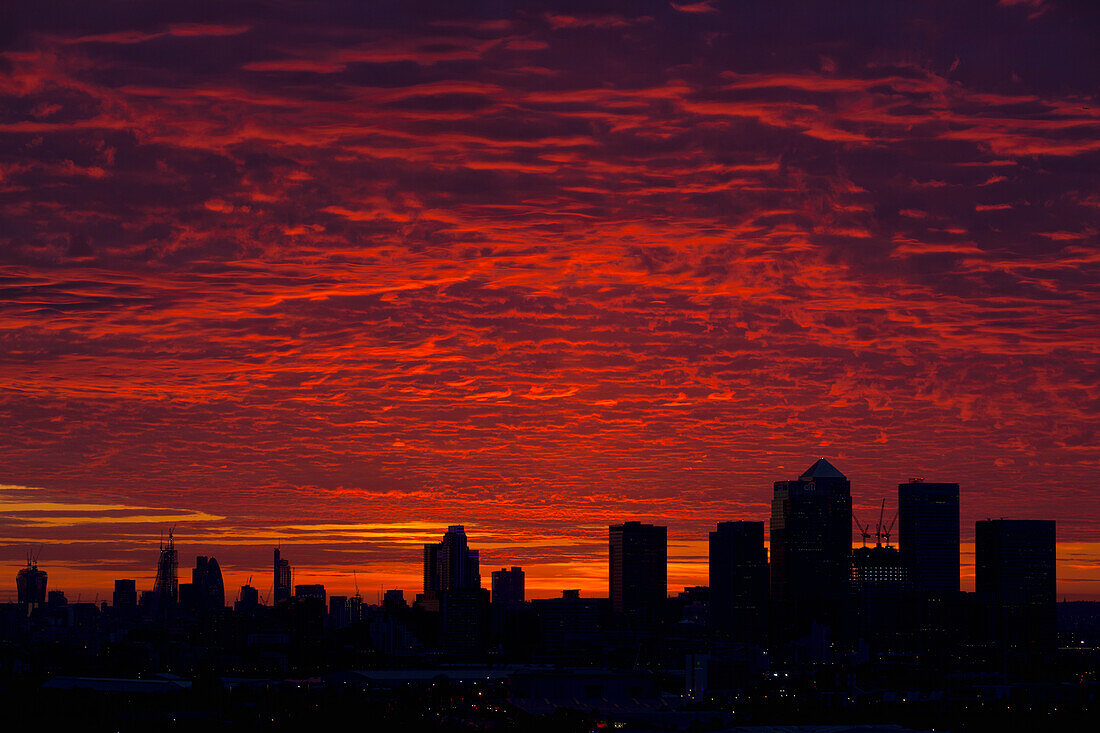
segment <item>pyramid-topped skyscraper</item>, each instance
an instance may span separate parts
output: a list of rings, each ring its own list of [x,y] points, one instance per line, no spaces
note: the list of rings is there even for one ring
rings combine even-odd
[[[774,482],[770,536],[771,556],[771,605],[777,641],[795,640],[809,634],[815,623],[830,627],[836,636],[840,631],[844,597],[849,584],[851,555],[851,497],[849,480],[825,458],[820,458],[797,479]]]
[[[799,477],[802,481],[821,479],[840,479],[846,481],[846,477],[825,458],[821,457],[808,469]]]

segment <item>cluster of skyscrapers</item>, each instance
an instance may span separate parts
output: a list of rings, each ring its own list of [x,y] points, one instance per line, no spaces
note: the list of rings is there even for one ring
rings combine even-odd
[[[475,655],[492,641],[530,637],[535,626],[544,644],[583,649],[598,645],[601,633],[645,638],[681,619],[705,624],[712,639],[816,659],[838,644],[864,642],[883,648],[943,644],[950,637],[980,638],[1034,655],[1053,647],[1055,636],[1055,526],[1053,521],[985,520],[976,523],[976,593],[960,593],[959,485],[954,483],[932,483],[917,479],[898,485],[897,517],[887,524],[881,515],[873,533],[853,516],[850,481],[823,457],[796,479],[774,482],[768,544],[764,521],[719,522],[709,536],[709,586],[685,589],[675,600],[668,596],[667,528],[634,521],[609,526],[607,599],[582,598],[577,590],[564,590],[561,597],[526,603],[524,569],[515,566],[492,572],[491,593],[482,587],[479,552],[471,548],[463,525],[450,526],[440,541],[423,546],[423,587],[414,604],[421,636],[443,651],[461,656]],[[115,607],[222,609],[226,605],[222,575],[216,558],[199,555],[189,584],[178,583],[178,552],[171,533],[161,544],[154,587],[138,596],[133,579],[115,581]],[[293,585],[290,562],[274,549],[271,606],[318,603],[319,611],[346,625],[365,617],[360,596],[327,598],[323,585]],[[46,573],[30,560],[17,579],[19,602],[35,605],[46,602]],[[257,589],[246,584],[238,594],[237,610],[257,609],[261,602]],[[409,611],[401,591],[388,591],[382,610],[394,613]],[[853,549],[853,520],[863,541]],[[897,548],[889,542],[897,522]]]
[[[881,515],[873,532],[853,516],[850,480],[823,457],[796,479],[774,482],[769,543],[763,521],[720,522],[709,538],[709,587],[684,589],[681,605],[702,605],[710,632],[731,642],[786,651],[800,658],[818,658],[845,641],[897,648],[944,643],[947,637],[998,642],[1029,653],[1053,648],[1055,632],[1055,527],[1053,521],[985,520],[976,524],[976,594],[961,594],[959,484],[911,480],[898,486],[898,512],[888,524]],[[645,636],[669,620],[666,528],[634,521],[609,526],[607,612],[617,630]],[[424,546],[424,585],[416,607],[441,614],[444,637],[456,636],[468,642],[478,637],[478,619],[488,612],[490,597],[481,591],[477,551],[469,549],[464,527],[453,525],[439,543]],[[588,629],[600,614],[600,606],[568,589],[561,598],[533,602],[543,628]],[[492,573],[492,619],[498,631],[508,626],[509,610],[524,607],[522,568],[513,567]],[[853,549],[853,521],[864,542]],[[897,548],[890,543],[897,524]]]

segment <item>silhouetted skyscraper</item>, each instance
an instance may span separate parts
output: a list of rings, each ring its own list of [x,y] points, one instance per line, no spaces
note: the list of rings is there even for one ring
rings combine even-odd
[[[715,531],[709,533],[709,545],[710,623],[713,629],[723,635],[740,642],[760,645],[766,640],[767,608],[769,582],[767,552],[764,545],[764,522],[719,522]]]
[[[667,595],[667,528],[633,521],[609,526],[609,594],[613,612],[622,614],[631,622],[647,625],[655,623],[662,615]]]
[[[431,596],[441,590],[440,586],[439,557],[440,543],[429,543],[424,545],[423,552],[423,591],[426,596]]]
[[[329,611],[328,609],[329,622],[332,627],[337,629],[346,627],[351,623],[350,616],[350,606],[348,596],[334,595],[329,597]]]
[[[234,604],[234,610],[238,612],[245,612],[255,610],[259,605],[259,596],[258,589],[247,584],[240,587],[238,598]]]
[[[463,658],[475,656],[483,649],[487,636],[489,604],[489,592],[481,588],[478,550],[469,549],[464,525],[449,526],[441,543],[424,545],[424,595],[418,601],[422,608],[441,611],[440,637],[443,648],[450,654]]]
[[[464,525],[449,526],[441,542],[424,546],[424,591],[426,596],[434,592],[463,589],[475,589],[481,587],[479,564],[479,551],[469,549]]]
[[[114,582],[114,589],[112,597],[112,605],[119,609],[136,607],[137,601],[136,581],[132,579],[116,579]]]
[[[977,521],[975,529],[976,547],[976,594],[990,614],[990,629],[994,640],[1003,645],[1029,651],[1048,651],[1054,648],[1056,627],[1056,528],[1054,520],[998,520]]]
[[[898,547],[902,562],[906,566],[913,589],[922,595],[946,597],[958,593],[960,589],[959,485],[955,483],[928,483],[916,479],[898,486]]]
[[[491,599],[494,606],[512,606],[523,605],[525,598],[525,574],[521,567],[511,567],[511,569],[501,569],[492,573],[491,580],[492,595]]]
[[[362,598],[357,591],[355,595],[348,597],[347,602],[348,614],[349,622],[353,624],[363,621],[363,609]]]
[[[291,597],[292,571],[289,561],[281,557],[281,553],[280,548],[274,548],[273,575],[273,589],[274,595],[273,604],[277,604],[283,601],[287,600]]]
[[[178,555],[174,544],[173,531],[169,530],[167,544],[161,543],[156,576],[153,589],[161,608],[174,605],[178,602]]]
[[[771,518],[771,612],[781,638],[792,639],[804,636],[815,622],[837,628],[842,619],[843,602],[849,591],[851,544],[852,544],[850,481],[823,457],[795,480],[775,482]]]
[[[461,589],[471,589],[480,588],[479,551],[469,549],[466,533],[462,525],[449,526],[440,545],[439,556],[440,588],[445,591]]]
[[[28,557],[26,566],[18,571],[16,581],[18,603],[26,605],[42,605],[46,602],[47,592],[47,572],[38,569],[37,562]]]
[[[199,606],[206,610],[221,609],[225,607],[225,595],[223,579],[218,562],[215,557],[197,556],[196,561],[196,566],[192,571],[192,581]]]

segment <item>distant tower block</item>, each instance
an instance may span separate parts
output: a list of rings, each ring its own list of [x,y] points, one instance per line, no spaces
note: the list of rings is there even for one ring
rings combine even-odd
[[[633,521],[609,526],[609,593],[612,609],[615,613],[622,614],[629,624],[645,627],[654,625],[661,617],[667,597],[667,528]]]
[[[955,483],[926,483],[918,478],[898,486],[898,547],[902,560],[908,571],[914,590],[927,597],[936,596],[944,597],[959,593],[960,588],[960,538],[959,485]]]
[[[496,606],[512,607],[522,605],[525,599],[525,574],[521,567],[512,567],[508,569],[503,568],[492,573],[492,603]]]
[[[1004,646],[1016,648],[1026,653],[1052,654],[1056,641],[1056,530],[1054,520],[999,520],[976,521],[976,595],[989,612],[993,640]]]
[[[114,582],[114,591],[112,597],[112,603],[115,608],[134,608],[137,604],[137,600],[136,581],[132,579],[116,579]]]
[[[767,553],[764,544],[764,522],[720,522],[709,535],[710,624],[715,631],[738,642],[761,645],[766,639],[767,604],[769,583]]]

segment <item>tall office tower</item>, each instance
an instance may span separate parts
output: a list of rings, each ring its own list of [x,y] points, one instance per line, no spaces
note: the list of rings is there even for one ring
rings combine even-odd
[[[480,551],[469,549],[467,556],[467,567],[464,584],[467,588],[481,588],[480,559]]]
[[[990,629],[993,640],[1007,647],[1016,647],[1025,652],[1041,652],[1053,650],[1056,638],[1056,529],[1054,520],[999,520],[976,521],[976,596],[989,613]]]
[[[775,482],[771,518],[771,613],[779,638],[790,640],[806,636],[815,622],[839,630],[842,620],[843,604],[849,588],[851,546],[852,542],[850,481],[824,458],[820,458],[796,480]]]
[[[766,640],[767,618],[767,606],[769,583],[767,553],[764,544],[764,522],[719,522],[715,531],[709,533],[710,625],[718,634],[742,643],[760,645]]]
[[[469,549],[464,525],[449,526],[440,543],[424,545],[424,595],[418,598],[418,605],[427,610],[441,612],[440,623],[441,644],[446,651],[458,658],[470,658],[478,655],[484,647],[487,636],[489,606],[489,592],[481,588],[479,551]]]
[[[26,566],[18,571],[16,580],[17,590],[17,599],[19,604],[41,606],[46,602],[47,594],[47,572],[38,569],[36,561],[28,557]]]
[[[629,623],[644,627],[654,625],[661,617],[667,597],[667,528],[633,521],[609,526],[609,594],[613,612],[623,615]]]
[[[350,623],[360,623],[363,619],[363,611],[362,598],[357,591],[355,595],[348,597],[347,604]]]
[[[522,605],[525,600],[525,574],[521,567],[512,567],[508,569],[503,568],[493,572],[491,576],[492,602],[494,606],[509,607]]]
[[[505,567],[491,573],[491,628],[493,640],[499,643],[500,648],[505,655],[510,655],[524,649],[529,649],[534,629],[532,628],[530,610],[525,603],[525,574],[522,568],[513,566],[509,569]]]
[[[238,612],[255,610],[259,605],[259,596],[258,589],[247,584],[240,587],[238,598],[234,604],[234,610]]]
[[[162,608],[176,604],[178,600],[178,554],[174,544],[173,531],[169,530],[167,544],[161,542],[156,576],[153,590]]]
[[[222,574],[216,558],[204,556],[196,556],[196,566],[192,571],[192,581],[199,606],[204,609],[211,610],[221,609],[225,607],[225,594]]]
[[[132,579],[116,579],[114,582],[114,589],[112,597],[112,605],[116,608],[134,608],[137,604],[137,600],[136,581]]]
[[[906,567],[914,590],[925,597],[947,597],[958,593],[960,589],[959,485],[955,483],[926,483],[917,478],[898,486],[898,543],[901,560]]]
[[[358,595],[349,597],[335,595],[329,597],[329,623],[334,628],[342,628],[362,621],[362,599]]]
[[[465,589],[475,589],[481,587],[479,563],[479,551],[468,548],[468,542],[463,525],[449,526],[441,543],[424,545],[424,592],[427,597],[435,592]]]
[[[449,526],[440,545],[439,556],[440,588],[445,591],[461,589],[473,589],[481,587],[479,563],[479,552],[468,547],[468,542],[463,525]]]
[[[274,605],[289,599],[291,595],[292,571],[289,561],[281,557],[281,553],[279,548],[275,548],[274,553],[273,574]]]
[[[439,557],[440,543],[430,543],[424,545],[423,554],[423,591],[425,595],[429,597],[441,590],[440,586]]]
[[[350,618],[350,609],[347,596],[337,595],[329,597],[328,617],[330,626],[338,629],[346,627],[351,623]]]

